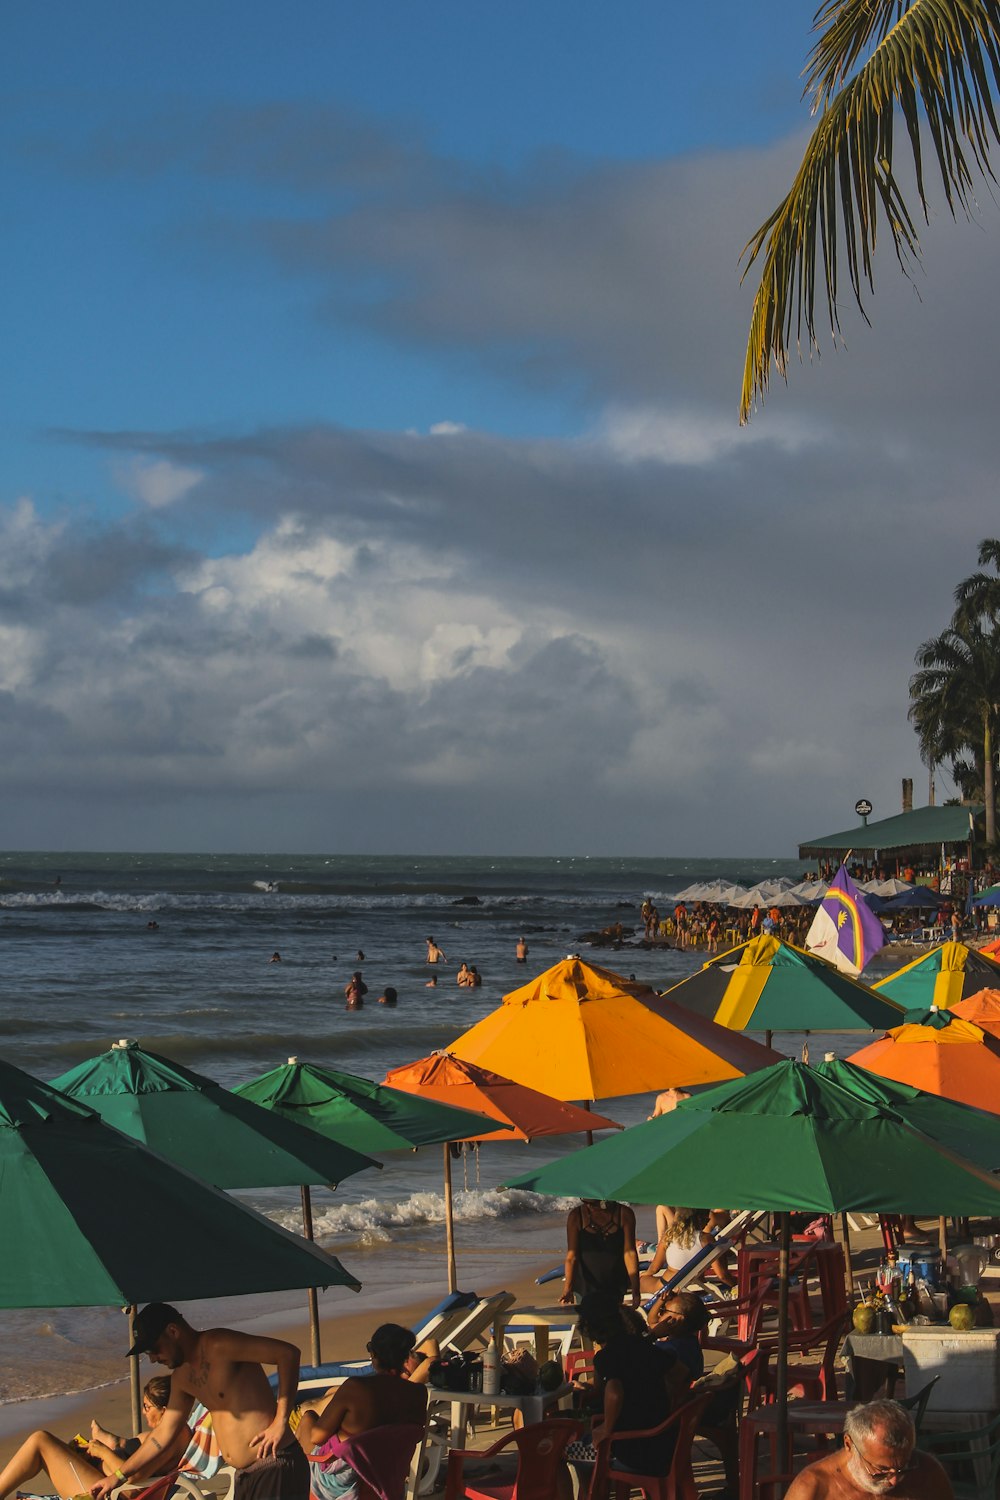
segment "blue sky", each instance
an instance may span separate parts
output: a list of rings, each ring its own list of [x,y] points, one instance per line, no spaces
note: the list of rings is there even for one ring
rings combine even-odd
[[[785,0],[756,7],[568,4],[298,4],[288,8],[218,4],[23,7],[6,17],[3,80],[11,124],[2,183],[6,279],[18,289],[5,310],[6,345],[27,352],[5,401],[8,455],[4,488],[29,487],[42,503],[80,499],[81,458],[44,437],[49,428],[135,428],[325,420],[366,427],[427,426],[443,418],[507,433],[573,432],[585,427],[593,407],[571,374],[526,389],[445,345],[410,349],[357,324],[346,312],[369,293],[361,277],[344,278],[345,311],[333,310],[317,277],[291,277],[246,246],[242,255],[214,241],[213,232],[286,214],[307,219],[351,198],[351,184],[293,183],[234,145],[230,171],[197,160],[197,121],[239,139],[240,112],[287,108],[339,112],[351,126],[434,155],[449,170],[517,178],[558,157],[567,171],[775,139],[804,117],[798,81],[809,26],[802,6]],[[91,467],[81,498],[102,506],[100,468]]]
[[[740,247],[788,187],[809,125],[800,92],[812,11],[789,0],[748,5],[396,3],[61,5],[10,9],[3,21],[0,208],[5,374],[0,429],[0,739],[10,795],[0,832],[7,846],[548,852],[788,854],[799,839],[846,822],[859,795],[894,813],[900,776],[923,777],[905,714],[914,649],[946,623],[952,587],[994,525],[990,197],[973,225],[953,225],[936,205],[913,286],[880,261],[872,331],[845,310],[849,349],[796,369],[744,433],[734,423],[751,291],[737,282]],[[837,654],[815,692],[825,630],[836,620]]]

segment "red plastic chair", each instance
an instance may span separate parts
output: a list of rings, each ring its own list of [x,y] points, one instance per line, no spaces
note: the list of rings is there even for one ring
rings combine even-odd
[[[453,1449],[449,1455],[444,1500],[546,1500],[551,1500],[556,1492],[557,1477],[568,1445],[583,1430],[577,1421],[565,1418],[552,1418],[517,1429],[487,1449],[480,1452]],[[512,1446],[516,1445],[517,1465],[513,1475],[486,1475],[482,1478],[466,1479],[463,1471],[466,1463],[483,1464]]]
[[[788,1353],[807,1354],[822,1348],[822,1357],[818,1363],[789,1365],[787,1395],[811,1401],[836,1401],[838,1397],[836,1374],[836,1360],[840,1345],[852,1316],[845,1312],[829,1320],[822,1328],[805,1330],[788,1335]],[[763,1403],[773,1402],[776,1395],[777,1372],[770,1360],[778,1348],[771,1339],[760,1341],[761,1365],[758,1386]]]
[[[609,1486],[613,1486],[615,1500],[628,1500],[630,1489],[640,1489],[647,1500],[699,1500],[692,1465],[692,1446],[697,1426],[711,1399],[711,1394],[705,1393],[677,1408],[666,1421],[654,1428],[640,1431],[616,1431],[597,1447],[597,1459],[586,1500],[605,1500]],[[672,1429],[676,1430],[676,1441],[670,1470],[667,1475],[645,1475],[615,1468],[612,1452],[612,1445],[623,1440],[657,1436]]]
[[[577,1379],[594,1376],[595,1370],[595,1350],[571,1350],[564,1356],[564,1377],[566,1381],[571,1383]]]

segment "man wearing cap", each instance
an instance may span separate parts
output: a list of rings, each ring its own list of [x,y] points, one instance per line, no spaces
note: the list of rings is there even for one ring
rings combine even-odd
[[[145,1353],[171,1371],[170,1399],[160,1423],[114,1474],[91,1489],[94,1500],[103,1500],[124,1480],[140,1479],[157,1471],[161,1452],[187,1419],[196,1400],[210,1411],[215,1435],[223,1459],[237,1470],[234,1500],[308,1500],[309,1466],[302,1449],[288,1429],[288,1417],[297,1391],[300,1351],[291,1343],[273,1338],[253,1336],[224,1328],[197,1331],[169,1304],[151,1303],[136,1316],[136,1339],[128,1354]],[[261,1365],[276,1365],[279,1384],[277,1401]]]

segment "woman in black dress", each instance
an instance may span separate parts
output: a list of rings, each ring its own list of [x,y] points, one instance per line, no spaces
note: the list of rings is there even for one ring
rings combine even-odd
[[[629,1292],[633,1307],[639,1306],[640,1296],[638,1261],[635,1236],[635,1214],[628,1205],[602,1200],[585,1200],[568,1215],[564,1286],[560,1302],[570,1303],[592,1292],[608,1292],[620,1300]]]

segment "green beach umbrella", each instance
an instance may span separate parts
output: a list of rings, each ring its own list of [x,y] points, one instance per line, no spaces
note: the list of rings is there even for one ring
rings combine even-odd
[[[765,934],[708,961],[699,972],[677,983],[664,993],[664,998],[731,1029],[771,1034],[777,1031],[846,1032],[861,1030],[885,1030],[900,1023],[902,1013],[893,996],[877,995],[872,988],[848,976],[817,955]]]
[[[482,1114],[420,1098],[373,1082],[365,1078],[290,1058],[287,1063],[235,1088],[234,1094],[282,1117],[364,1152],[400,1151],[466,1139],[498,1126]]]
[[[300,1120],[309,1127],[366,1149],[401,1150],[432,1144],[444,1145],[444,1192],[449,1290],[454,1291],[457,1275],[455,1263],[450,1143],[481,1136],[484,1131],[511,1130],[511,1126],[483,1114],[424,1098],[356,1076],[290,1059],[287,1064],[239,1087],[239,1094],[257,1103]]]
[[[934,1215],[996,1215],[1000,1209],[1000,1182],[903,1121],[896,1109],[863,1097],[806,1065],[787,1060],[743,1079],[714,1086],[678,1104],[675,1110],[512,1180],[508,1185],[553,1194],[654,1204],[666,1201],[700,1204],[725,1203],[730,1208],[823,1214],[852,1210]]]
[[[0,1061],[0,1307],[109,1306],[157,1300],[187,1300],[317,1286],[346,1285],[358,1291],[360,1283],[335,1259],[108,1125],[91,1109],[7,1063]]]
[[[227,1189],[313,1184],[330,1186],[359,1171],[382,1165],[350,1143],[325,1139],[227,1089],[211,1079],[129,1041],[123,1041],[52,1080],[52,1087],[94,1109],[106,1122],[202,1178]]]
[[[905,1122],[889,1107],[866,1099],[806,1065],[789,1060],[735,1082],[721,1084],[677,1105],[677,1109],[505,1184],[549,1194],[624,1200],[635,1203],[679,1202],[778,1212],[781,1216],[781,1249],[779,1265],[778,1453],[784,1452],[783,1414],[787,1387],[787,1284],[790,1211],[832,1213],[852,1210],[927,1215],[996,1215],[1000,1210],[1000,1185],[980,1169]]]
[[[382,1165],[344,1143],[325,1139],[233,1093],[211,1079],[146,1050],[135,1041],[124,1040],[53,1080],[53,1087],[95,1110],[108,1123],[194,1174],[225,1189],[300,1186],[305,1237],[313,1240],[310,1185],[334,1186],[346,1176]],[[320,1363],[318,1298],[314,1289],[309,1292],[309,1316],[313,1364]]]
[[[861,1097],[883,1106],[899,1115],[905,1122],[986,1171],[1000,1170],[1000,1116],[987,1113],[972,1106],[889,1079],[843,1060],[832,1058],[817,1065],[815,1071]]]

